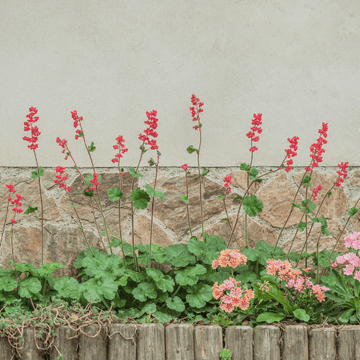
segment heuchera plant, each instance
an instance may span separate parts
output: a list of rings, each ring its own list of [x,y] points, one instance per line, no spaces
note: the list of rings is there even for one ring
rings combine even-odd
[[[118,203],[119,217],[119,237],[115,235],[105,217],[99,194],[102,178],[95,166],[92,156],[97,146],[86,140],[83,117],[78,115],[75,109],[71,114],[76,139],[83,142],[93,170],[86,175],[79,169],[66,139],[56,138],[66,161],[69,157],[83,184],[83,195],[87,199],[102,246],[101,250],[91,246],[72,198],[65,167],[57,166],[54,182],[68,199],[74,210],[87,249],[80,253],[73,266],[79,271],[78,279],[70,277],[52,277],[55,271],[66,266],[53,262],[36,267],[27,263],[16,264],[13,242],[17,224],[16,214],[21,214],[22,198],[11,184],[7,185],[9,195],[1,239],[3,245],[9,210],[12,204],[14,214],[9,223],[11,227],[10,236],[13,260],[9,262],[12,268],[5,270],[0,266],[0,305],[8,315],[14,308],[35,309],[36,305],[49,306],[56,297],[68,303],[74,301],[83,306],[91,304],[103,309],[115,310],[121,318],[133,317],[141,322],[155,320],[163,322],[185,317],[189,322],[212,321],[222,326],[280,321],[285,318],[313,323],[329,322],[352,323],[359,321],[360,305],[359,295],[360,283],[359,232],[347,237],[345,241],[350,253],[343,255],[334,251],[349,220],[355,215],[360,198],[348,212],[349,216],[332,249],[319,251],[320,237],[330,235],[325,216],[320,214],[321,207],[347,177],[348,162],[338,164],[338,178],[326,192],[322,184],[312,184],[312,174],[323,160],[329,124],[323,123],[317,141],[310,146],[310,163],[300,181],[287,219],[274,247],[262,240],[256,243],[254,249],[248,246],[247,216],[256,217],[263,209],[263,204],[255,194],[249,195],[251,187],[258,185],[270,174],[283,170],[289,172],[297,155],[299,137],[287,138],[289,144],[282,161],[276,169],[261,174],[253,165],[262,131],[262,113],[254,114],[247,137],[250,141],[250,163],[241,163],[240,170],[246,173],[247,183],[245,191],[239,195],[233,194],[236,189],[231,188],[232,175],[226,175],[223,180],[226,195],[218,196],[223,203],[227,223],[231,232],[230,238],[226,239],[205,233],[202,203],[202,179],[210,170],[200,168],[200,154],[202,139],[200,116],[204,105],[193,93],[190,109],[195,131],[199,131],[199,145],[197,149],[191,145],[187,149],[188,153],[197,153],[197,174],[194,180],[199,182],[201,222],[201,241],[194,235],[191,223],[188,176],[190,172],[186,163],[180,167],[185,172],[186,194],[180,196],[186,206],[190,239],[187,244],[176,244],[165,247],[153,244],[153,217],[156,197],[164,201],[165,195],[156,189],[160,157],[157,141],[158,111],[146,112],[146,128],[138,137],[141,142],[139,162],[135,168],[131,167],[127,170],[132,177],[130,196],[131,206],[132,242],[127,244],[122,238],[121,219],[124,169],[119,162],[128,150],[122,135],[116,137],[113,149],[117,151],[111,161],[118,168],[119,186],[106,190],[109,200]],[[134,214],[136,210],[148,208],[149,203],[151,212],[149,245],[135,244]],[[40,179],[44,172],[38,164],[36,154],[39,129],[33,124],[38,121],[37,108],[31,107],[23,130],[31,132],[31,137],[24,137],[36,158],[37,170],[32,172],[32,178]],[[293,211],[300,211],[302,216],[286,254],[279,245],[281,237]],[[157,151],[149,161],[150,167],[155,167],[153,187],[148,184],[141,186],[139,169],[143,155],[148,151]],[[241,216],[245,219],[243,249],[234,234]],[[235,221],[231,222],[226,202],[230,197],[239,203]],[[311,255],[306,251],[311,230],[318,231],[316,250]],[[306,231],[301,253],[291,251],[298,232]],[[301,187],[305,188],[305,199],[299,204],[295,203]],[[24,214],[36,213],[37,207],[29,205]],[[228,249],[234,238],[240,250]],[[297,267],[304,258],[305,269]],[[314,267],[307,266],[308,258],[313,261]],[[120,256],[113,253],[113,248],[119,248]],[[103,221],[101,227],[96,220],[97,216]],[[166,271],[159,265],[168,265]],[[334,263],[329,271],[330,261]],[[135,188],[137,179],[140,184]]]

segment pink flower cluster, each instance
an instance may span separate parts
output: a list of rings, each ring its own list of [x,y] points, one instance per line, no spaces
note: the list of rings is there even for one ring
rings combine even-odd
[[[24,122],[24,131],[30,131],[31,133],[31,137],[24,136],[23,139],[31,144],[27,146],[29,149],[34,150],[38,148],[38,144],[35,143],[38,141],[38,136],[41,134],[37,126],[33,126],[33,124],[39,120],[39,117],[34,115],[36,115],[38,111],[35,107],[31,107],[29,108],[30,114],[26,115],[27,121]]]
[[[251,131],[246,134],[247,137],[251,139],[251,147],[249,150],[250,152],[254,152],[258,150],[258,148],[254,146],[252,146],[252,142],[258,142],[260,138],[258,137],[260,136],[255,136],[257,132],[260,135],[262,131],[260,125],[262,125],[262,114],[260,113],[256,114],[253,115],[252,124]]]
[[[224,187],[226,187],[228,191],[228,193],[232,193],[231,192],[230,184],[232,184],[232,180],[231,182],[232,176],[230,175],[226,175],[224,178]]]
[[[77,128],[75,137],[76,141],[78,138],[83,136],[83,131],[80,123],[83,119],[82,115],[80,118],[77,114],[77,111],[75,110],[71,112],[72,119],[74,120],[73,126],[75,127],[73,128]]]
[[[202,108],[204,104],[205,103],[200,102],[200,99],[195,96],[195,94],[192,94],[191,98],[191,102],[193,106],[189,108],[191,112],[192,117],[192,121],[198,121],[198,125],[193,126],[193,129],[198,130],[200,126],[201,128],[200,118],[199,114],[204,111],[203,110]]]
[[[126,148],[125,147],[125,142],[124,138],[120,135],[115,139],[117,142],[117,144],[113,145],[114,150],[119,150],[119,151],[111,161],[114,163],[118,163],[120,158],[124,156],[122,155],[129,150]]]
[[[93,179],[90,180],[90,182],[94,185],[90,187],[90,190],[96,190],[97,185],[99,185],[99,184],[98,180],[99,176],[95,171],[93,174]]]
[[[149,125],[147,129],[143,130],[145,134],[139,134],[139,140],[146,142],[147,145],[149,145],[151,150],[157,150],[158,148],[157,144],[156,143],[156,139],[150,140],[149,136],[151,136],[155,139],[159,134],[155,131],[158,125],[157,126],[158,119],[156,118],[157,112],[158,111],[154,110],[150,112],[146,112],[147,117],[149,121],[144,121],[145,124]]]
[[[310,278],[305,275],[303,275],[301,269],[293,269],[290,262],[286,260],[285,261],[270,259],[267,260],[268,265],[266,267],[268,274],[278,277],[282,281],[284,281],[288,284],[284,285],[289,289],[293,289],[293,291],[302,292],[307,289],[310,295],[311,296],[315,295],[318,301],[321,302],[325,300],[325,296],[323,293],[329,289],[324,286],[314,285]],[[311,269],[303,269],[305,273]]]
[[[316,143],[315,143],[310,146],[310,150],[311,152],[310,156],[313,160],[312,159],[311,166],[314,167],[318,167],[318,164],[322,162],[324,157],[320,156],[326,151],[322,147],[323,145],[327,143],[326,136],[327,138],[328,124],[326,123],[322,123],[322,129],[319,129],[318,133],[320,133],[320,135]],[[309,167],[306,167],[305,170],[311,173],[312,169],[313,168]]]
[[[354,277],[354,279],[360,281],[360,271],[355,268],[360,268],[360,257],[355,253],[351,252],[341,256],[337,257],[335,262],[332,265],[333,268],[339,267],[344,274],[345,275]],[[360,250],[360,232],[356,232],[349,235],[345,238],[345,246],[348,248],[353,249],[357,251]]]
[[[336,186],[339,187],[341,186],[341,182],[342,184],[347,176],[347,174],[348,162],[343,163],[342,161],[340,164],[338,164],[339,169],[343,171],[337,171],[337,173],[339,176],[339,177],[336,182]]]
[[[316,189],[315,187],[312,191],[313,195],[313,200],[315,201],[317,199],[318,193],[321,189],[322,191],[322,186],[320,183]]]
[[[22,213],[23,211],[21,208],[22,205],[21,200],[23,200],[23,198],[20,194],[16,194],[16,191],[13,185],[11,184],[6,184],[6,186],[9,190],[10,193],[14,193],[16,198],[13,199],[10,194],[8,197],[8,202],[15,206],[11,209],[16,213]],[[12,217],[11,222],[14,223],[16,222],[14,218],[13,219]]]
[[[66,168],[65,167],[57,166],[56,168],[56,172],[60,174],[55,174],[56,180],[54,180],[54,183],[59,185],[59,189],[63,188],[67,191],[71,191],[71,188],[64,183],[64,181],[68,179],[68,176],[60,176],[65,172]]]
[[[295,136],[294,137],[290,139],[290,138],[287,139],[290,144],[289,149],[285,149],[286,154],[287,152],[287,158],[290,160],[287,160],[286,164],[287,166],[285,170],[288,172],[291,170],[293,163],[293,157],[297,156],[298,143],[299,137]]]
[[[65,139],[61,140],[58,136],[56,140],[56,141],[59,145],[59,146],[63,148],[62,152],[63,154],[67,151],[69,153],[67,146],[67,140]],[[68,154],[67,153],[64,159],[65,160],[69,159],[68,158]]]
[[[212,263],[212,268],[215,269],[220,266],[221,267],[226,267],[228,266],[232,268],[235,268],[240,265],[245,265],[247,261],[247,259],[245,255],[238,252],[240,251],[237,250],[227,249],[221,251],[219,256],[218,259],[213,260]]]
[[[185,171],[187,171],[187,164],[185,164],[180,167]]]
[[[240,285],[241,281],[237,281],[231,277],[225,281],[221,284],[219,286],[217,281],[212,288],[213,292],[213,296],[216,300],[220,298],[220,308],[227,313],[231,313],[236,307],[240,307],[241,310],[247,310],[250,304],[251,299],[253,299],[255,295],[253,289],[242,288],[238,285]]]

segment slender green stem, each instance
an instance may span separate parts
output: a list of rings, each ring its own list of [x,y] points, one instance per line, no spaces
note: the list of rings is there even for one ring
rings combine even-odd
[[[187,213],[189,229],[191,237],[193,236],[192,233],[190,218],[189,201],[189,196],[188,183],[188,179],[187,170],[185,171],[186,181],[186,191],[188,202],[186,205],[187,207]]]
[[[155,198],[154,195],[152,199],[151,212],[150,230],[150,234],[149,251],[149,268],[151,265],[151,252],[152,242],[153,224],[154,206],[154,202]],[[156,166],[156,171],[154,185],[154,191],[156,187],[158,172],[159,160],[159,156],[158,154]]]
[[[181,285],[179,285],[175,292],[172,296],[172,298],[174,298],[176,294],[177,294],[181,287]]]
[[[42,264],[43,266],[44,252],[44,235],[43,216],[43,204],[41,187],[41,183],[40,176],[39,176],[38,176],[39,194],[40,194],[41,210],[41,228],[42,246]],[[35,150],[33,150],[34,155],[35,157],[38,173],[38,175],[40,174],[39,166]]]
[[[125,270],[126,268],[126,264],[125,253],[123,243],[121,227],[121,197],[118,202],[119,208],[118,216],[119,218],[119,233],[121,250],[123,255],[123,259]],[[121,170],[120,165],[120,157],[118,162],[119,178],[119,183],[120,193],[122,189],[122,175],[120,174]],[[119,153],[121,152],[121,148],[119,145]]]
[[[202,231],[202,235],[203,239],[205,239],[204,230],[203,211],[202,200],[202,183],[200,165],[200,153],[202,138],[201,129],[200,118],[198,118],[199,128],[200,141],[199,142],[199,149],[195,152],[197,152],[198,172],[199,182],[200,200],[201,219]]]
[[[223,199],[224,209],[226,214],[226,218],[229,220],[227,222],[231,231],[232,231],[232,228],[230,220],[226,206],[226,200],[225,202],[226,196],[224,196]],[[240,244],[236,238],[234,234],[234,238],[241,251],[243,250]]]

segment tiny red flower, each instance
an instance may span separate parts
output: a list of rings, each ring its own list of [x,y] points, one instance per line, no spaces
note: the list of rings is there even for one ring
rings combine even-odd
[[[38,144],[35,143],[38,141],[38,136],[41,134],[37,126],[33,126],[33,124],[39,120],[39,117],[34,115],[36,115],[38,111],[35,107],[31,107],[29,108],[30,114],[26,115],[27,121],[24,122],[24,131],[30,131],[31,133],[31,137],[24,136],[23,139],[31,144],[27,146],[29,149],[34,150],[38,148]]]
[[[185,171],[187,171],[187,164],[185,164],[180,167]]]
[[[146,113],[148,120],[143,122],[148,125],[148,128],[143,131],[147,135],[141,134],[140,133],[138,139],[144,142],[148,145],[149,145],[151,150],[157,150],[158,148],[157,144],[155,139],[151,140],[150,140],[149,136],[156,138],[159,134],[155,131],[158,125],[157,126],[158,119],[156,118],[157,112],[158,111],[154,110],[150,112],[146,112]]]
[[[202,106],[203,108],[204,103],[200,102],[199,98],[196,97],[195,94],[192,94],[191,98],[191,102],[193,106],[189,108],[191,112],[192,117],[192,121],[198,121],[198,124],[193,126],[193,129],[197,130],[202,126],[200,122],[200,117],[199,113],[203,112]]]
[[[115,139],[117,142],[117,144],[113,145],[114,150],[119,150],[119,151],[111,161],[114,163],[118,163],[120,158],[124,156],[122,155],[129,150],[126,148],[125,147],[125,142],[124,138],[120,135]]]

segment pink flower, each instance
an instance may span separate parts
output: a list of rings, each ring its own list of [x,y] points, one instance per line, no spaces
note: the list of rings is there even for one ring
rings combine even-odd
[[[31,137],[24,136],[23,139],[31,144],[27,146],[29,149],[34,150],[38,148],[38,144],[35,143],[38,141],[38,136],[41,134],[37,126],[33,126],[33,124],[39,120],[39,117],[34,115],[36,115],[38,111],[35,107],[31,107],[29,108],[30,114],[26,115],[27,121],[24,122],[24,131],[28,131],[31,132]]]
[[[187,164],[185,164],[180,167],[185,171],[187,171]]]
[[[360,283],[360,271],[355,271],[355,274],[354,279],[359,281]]]
[[[320,184],[319,183],[318,187],[312,190],[314,198],[313,196],[313,200],[315,201],[317,199],[318,193],[321,189],[322,191],[322,185]]]
[[[157,144],[155,139],[151,140],[150,140],[149,136],[155,138],[159,135],[158,134],[155,130],[156,129],[158,125],[157,126],[158,119],[156,118],[157,112],[158,111],[154,110],[150,112],[146,112],[146,113],[148,120],[143,122],[148,125],[148,128],[144,130],[145,135],[140,133],[138,139],[142,141],[147,143],[147,145],[149,145],[151,150],[157,150],[158,148]]]
[[[255,114],[253,115],[251,131],[246,134],[247,137],[251,139],[251,145],[250,149],[249,150],[250,152],[254,152],[258,150],[258,148],[252,145],[253,142],[258,142],[260,139],[260,137],[255,135],[257,134],[255,133],[261,134],[262,130],[260,127],[261,124],[262,126],[262,114],[258,113],[260,114]]]
[[[13,223],[17,222],[16,221],[16,220],[12,218],[11,221]]]
[[[346,261],[344,257],[345,256],[339,256],[336,258],[336,262],[339,264],[344,264]]]
[[[224,187],[228,188],[228,192],[231,193],[230,183],[231,184],[232,184],[232,180],[231,182],[232,176],[230,175],[226,175],[224,178]]]
[[[129,150],[126,148],[125,147],[125,142],[124,138],[120,135],[115,140],[118,142],[112,147],[116,150],[118,149],[119,151],[111,161],[114,163],[117,163],[122,156],[123,158],[123,154]]]
[[[353,274],[355,268],[354,265],[350,264],[348,264],[344,269],[344,274],[349,276]]]
[[[341,182],[342,184],[347,176],[347,174],[348,162],[345,163],[341,162],[338,166],[340,170],[341,171],[337,171],[338,175],[339,173],[339,178],[337,179],[336,184],[337,187],[341,186]]]
[[[321,129],[317,132],[320,133],[320,137],[318,138],[316,143],[312,144],[310,147],[310,152],[311,152],[310,156],[313,160],[312,159],[311,166],[314,167],[318,167],[318,164],[322,162],[323,158],[321,155],[326,151],[322,147],[323,145],[327,143],[326,136],[327,138],[328,124],[326,123],[322,123],[322,129]],[[312,168],[308,167],[304,169],[308,172],[312,172]]]

